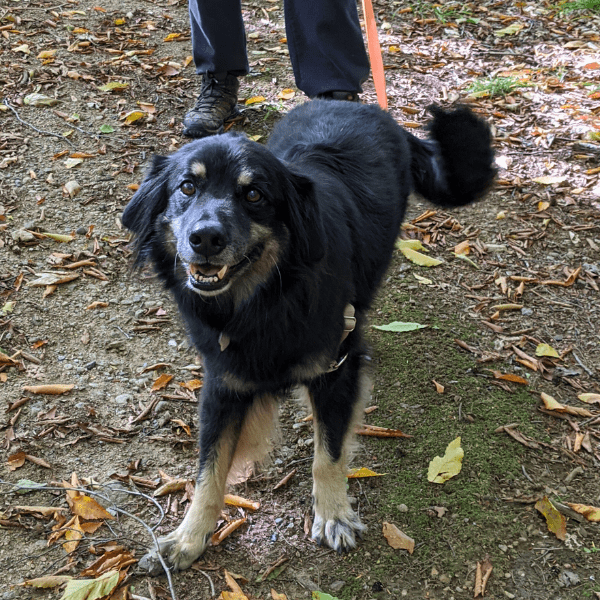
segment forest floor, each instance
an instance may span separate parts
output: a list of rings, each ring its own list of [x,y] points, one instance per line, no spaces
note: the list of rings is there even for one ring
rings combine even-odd
[[[0,430],[4,454],[0,466],[0,600],[60,597],[67,583],[49,588],[22,584],[36,578],[55,585],[61,576],[106,583],[103,573],[119,573],[113,597],[205,599],[239,587],[237,598],[412,599],[462,599],[476,596],[477,573],[488,574],[484,597],[526,600],[600,598],[600,448],[600,16],[588,11],[563,12],[557,2],[375,2],[391,115],[419,136],[428,119],[427,105],[467,104],[492,125],[499,176],[484,202],[448,213],[415,199],[401,237],[420,240],[441,265],[420,267],[397,252],[372,315],[373,325],[412,321],[427,327],[408,332],[371,331],[374,390],[366,424],[400,430],[413,437],[362,438],[353,466],[370,468],[380,476],[349,479],[349,492],[369,530],[358,549],[342,557],[310,541],[312,430],[304,407],[292,401],[282,403],[280,439],[270,461],[231,492],[261,504],[256,511],[228,505],[222,521],[245,518],[244,524],[171,581],[146,576],[135,564],[152,544],[149,527],[161,534],[174,529],[186,510],[196,467],[197,405],[195,390],[202,380],[202,364],[188,344],[175,307],[150,272],[132,274],[129,238],[119,219],[153,153],[166,154],[182,146],[181,121],[200,88],[191,60],[187,5],[181,0],[132,0],[125,6],[114,0],[7,0],[0,8]],[[252,73],[242,81],[239,98],[244,117],[232,127],[262,142],[283,113],[306,99],[295,87],[285,41],[282,1],[252,0],[243,5]],[[459,436],[464,453],[462,472],[442,485],[427,481],[428,464]],[[382,531],[387,522],[414,540],[414,552],[392,548]],[[39,385],[61,385],[60,394],[36,394]],[[371,82],[366,83],[362,101],[376,102]],[[83,496],[95,498],[111,515],[92,503],[82,511]]]

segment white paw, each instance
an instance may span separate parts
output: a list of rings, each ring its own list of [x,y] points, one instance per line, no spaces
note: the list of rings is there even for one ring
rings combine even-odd
[[[198,535],[192,536],[180,527],[166,536],[158,539],[158,542],[160,554],[167,566],[173,571],[177,571],[186,569],[199,558],[209,544],[212,532],[204,535]],[[159,575],[164,571],[158,555],[156,548],[155,548],[140,559],[139,567],[147,572],[151,575]]]
[[[356,541],[357,537],[361,538],[367,527],[362,523],[357,515],[349,508],[344,514],[334,518],[326,519],[315,513],[312,529],[312,538],[320,545],[327,545],[339,553],[346,552],[356,547]]]

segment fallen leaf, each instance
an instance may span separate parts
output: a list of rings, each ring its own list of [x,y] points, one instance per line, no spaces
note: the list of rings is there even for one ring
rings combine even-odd
[[[546,409],[550,411],[555,411],[561,413],[565,413],[577,416],[587,417],[588,418],[593,416],[591,412],[584,408],[576,407],[562,404],[553,397],[543,392],[540,395]]]
[[[434,380],[432,380],[436,388],[437,393],[439,394],[443,394],[445,390],[445,387],[441,384],[437,382]]]
[[[406,434],[399,430],[364,424],[362,424],[356,427],[355,434],[360,435],[384,438],[411,438],[413,435]]]
[[[572,509],[578,513],[584,516],[588,521],[595,522],[600,522],[600,508],[592,506],[581,504],[569,503],[565,503]]]
[[[164,389],[174,377],[174,375],[162,374],[154,381],[150,391],[158,391]]]
[[[513,382],[514,383],[518,383],[522,385],[529,385],[529,382],[524,378],[520,376],[513,374],[508,373],[504,374],[497,370],[492,370],[495,379]]]
[[[73,514],[77,515],[86,520],[93,520],[106,519],[111,520],[115,518],[102,506],[95,500],[87,495],[81,494],[72,499],[70,503],[69,502]]]
[[[225,504],[238,507],[255,511],[260,508],[260,502],[248,500],[242,497],[235,495],[230,494],[226,494],[224,498]]]
[[[123,118],[124,120],[124,124],[129,125],[130,125],[139,120],[143,118],[146,114],[146,113],[142,111],[138,111],[134,110],[126,114]]]
[[[23,98],[23,104],[28,105],[35,107],[53,106],[57,104],[58,100],[54,98],[49,97],[43,94],[33,93],[28,95]]]
[[[175,424],[176,426],[180,427],[185,431],[188,436],[191,436],[191,431],[190,426],[186,424],[183,420],[176,418],[175,419],[171,419],[171,422]]]
[[[476,573],[476,577],[474,589],[474,599],[480,596],[483,597],[485,593],[485,587],[493,569],[492,564],[487,557],[482,563],[477,562]]]
[[[515,35],[521,31],[525,26],[523,23],[515,22],[510,25],[502,29],[498,30],[494,32],[496,36],[501,37],[508,35]]]
[[[549,357],[560,358],[559,354],[554,348],[549,345],[544,343],[540,343],[536,348],[536,356],[544,356]]]
[[[282,100],[289,100],[295,97],[296,92],[292,89],[287,88],[280,91],[277,97]]]
[[[36,394],[60,395],[68,392],[72,390],[75,386],[74,384],[44,384],[46,385],[30,386],[23,386],[23,391],[27,391]]]
[[[9,470],[13,471],[21,467],[25,464],[26,458],[26,454],[23,450],[18,452],[8,457],[7,461]]]
[[[110,305],[106,302],[102,301],[95,301],[85,307],[85,310],[92,310],[98,308],[104,308],[109,306]]]
[[[545,185],[549,185],[563,182],[567,180],[567,176],[541,176],[543,177],[534,178],[533,181],[537,183]]]
[[[375,472],[365,467],[354,469],[347,476],[348,479],[358,478],[373,477],[377,477],[387,475],[387,473],[383,473],[383,474]]]
[[[449,443],[446,449],[445,455],[442,457],[437,456],[430,462],[428,472],[428,481],[435,483],[443,483],[460,473],[462,466],[462,462],[464,455],[464,451],[460,446],[461,438],[457,437],[456,439]]]
[[[95,579],[76,580],[72,579],[67,582],[66,588],[60,600],[94,600],[106,596],[114,590],[119,581],[119,571],[110,571]]]
[[[420,266],[430,267],[434,267],[442,264],[442,261],[425,255],[410,248],[406,247],[401,247],[400,250],[404,256],[412,262]]]
[[[71,198],[75,198],[81,190],[81,187],[76,180],[70,180],[64,184],[63,188],[63,192]]]
[[[555,534],[558,539],[565,540],[566,536],[566,518],[556,509],[547,496],[545,496],[536,502],[535,508],[545,517],[549,531]]]
[[[421,251],[428,252],[429,250],[423,246],[420,240],[414,239],[402,239],[396,241],[395,246],[397,249],[401,250],[404,248],[408,248],[417,251]]]
[[[373,327],[379,330],[391,332],[408,332],[420,329],[427,327],[426,325],[422,325],[417,323],[409,322],[400,322],[396,321],[385,325],[373,325]]]
[[[211,539],[211,543],[215,546],[218,545],[238,528],[246,522],[247,518],[240,518],[232,521],[214,533]]]
[[[272,600],[288,600],[286,595],[285,594],[281,594],[277,592],[273,589],[271,589],[271,596]]]
[[[194,391],[201,388],[203,385],[203,381],[198,379],[193,379],[185,382],[181,382],[179,385],[184,388],[190,391]]]
[[[592,393],[584,393],[579,395],[578,394],[578,399],[582,401],[582,402],[589,403],[591,404],[596,403],[600,404],[600,394]]]
[[[400,530],[396,525],[384,521],[383,526],[383,534],[390,546],[395,549],[402,549],[407,550],[409,554],[413,554],[415,545],[414,540]]]
[[[73,577],[64,575],[49,575],[24,581],[17,585],[24,586],[29,586],[39,588],[53,588],[63,584],[68,581],[73,579]]]
[[[257,104],[256,103],[264,102],[266,98],[263,96],[255,96],[247,99],[246,98],[245,105]]]

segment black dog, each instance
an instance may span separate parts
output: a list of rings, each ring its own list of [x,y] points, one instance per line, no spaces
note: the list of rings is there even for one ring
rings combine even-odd
[[[200,410],[200,463],[194,500],[179,528],[159,541],[161,554],[174,569],[186,569],[206,549],[222,506],[227,476],[240,458],[258,459],[264,449],[276,414],[277,399],[300,387],[311,401],[315,429],[313,538],[339,551],[350,549],[365,528],[351,507],[346,494],[346,462],[353,429],[369,391],[362,329],[373,298],[389,263],[410,192],[415,191],[439,205],[454,206],[470,203],[485,193],[495,176],[488,126],[464,108],[449,113],[432,107],[431,139],[424,141],[403,130],[388,114],[374,106],[332,101],[311,101],[293,110],[278,123],[266,147],[233,133],[196,140],[169,157],[156,156],[139,190],[124,211],[122,223],[136,234],[138,264],[149,260],[174,296],[190,336],[204,360],[205,373]]]

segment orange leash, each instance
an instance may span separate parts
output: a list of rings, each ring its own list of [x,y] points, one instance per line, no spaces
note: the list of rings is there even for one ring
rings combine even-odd
[[[367,44],[373,79],[379,105],[382,109],[387,110],[388,106],[386,91],[386,86],[382,56],[381,49],[379,42],[376,23],[373,9],[372,0],[362,0],[363,12],[365,18],[366,30]]]

